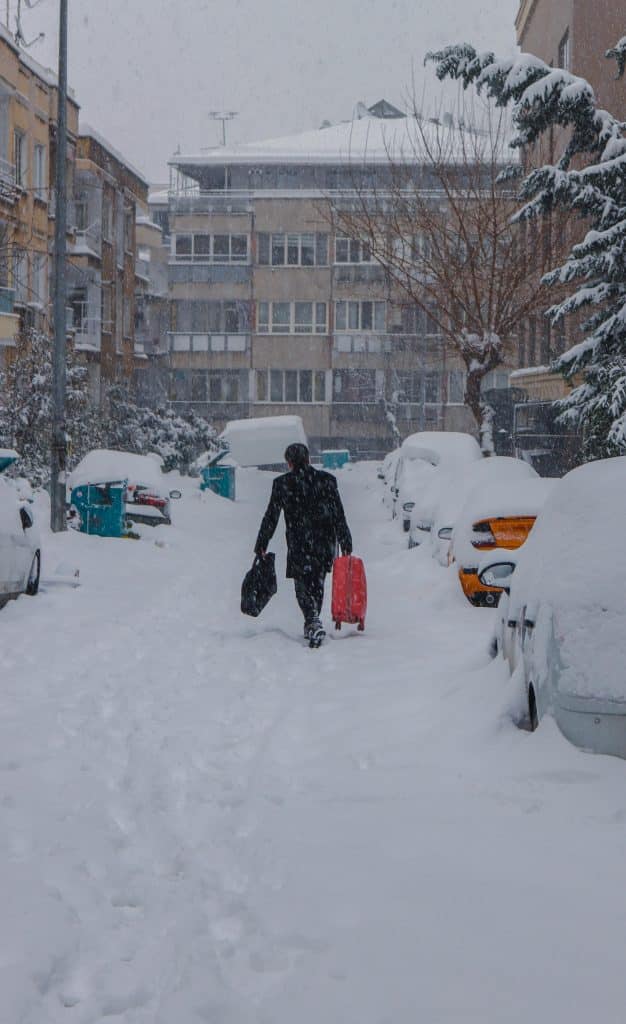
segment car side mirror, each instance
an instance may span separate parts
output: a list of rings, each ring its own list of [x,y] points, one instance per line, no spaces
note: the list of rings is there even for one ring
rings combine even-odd
[[[479,573],[478,578],[480,583],[486,586],[493,587],[497,587],[508,593],[510,589],[510,584],[513,573],[515,569],[515,563],[509,562],[496,562],[488,565]]]
[[[180,499],[182,496],[182,492],[179,490],[173,490],[169,492],[169,498],[172,499]]]
[[[451,540],[453,531],[452,527],[442,527],[438,532],[438,538],[442,540]]]
[[[34,521],[32,515],[28,509],[24,507],[20,507],[20,517],[22,526],[25,531],[33,527]]]

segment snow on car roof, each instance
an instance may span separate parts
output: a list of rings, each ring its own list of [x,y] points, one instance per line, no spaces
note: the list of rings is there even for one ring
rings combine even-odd
[[[220,438],[227,442],[231,456],[239,466],[249,467],[278,464],[284,462],[284,453],[287,446],[293,443],[308,444],[302,420],[299,416],[270,416],[228,422]]]
[[[558,482],[541,512],[519,559],[511,586],[511,605],[528,602],[534,616],[541,605],[548,612],[554,612],[561,640],[560,655],[563,666],[559,679],[559,690],[568,694],[626,701],[626,680],[624,674],[626,655],[626,546],[622,540],[626,516],[626,456],[589,463],[573,470]]]
[[[68,484],[71,488],[88,484],[112,482],[126,479],[131,483],[153,488],[159,491],[166,490],[162,473],[157,462],[149,456],[133,454],[114,450],[97,449],[88,453],[69,476]]]
[[[447,431],[424,431],[410,435],[406,438],[401,447],[402,454],[410,459],[422,459],[436,465],[443,461],[453,460],[466,462],[477,461],[483,457],[478,443],[474,437],[468,433]]]

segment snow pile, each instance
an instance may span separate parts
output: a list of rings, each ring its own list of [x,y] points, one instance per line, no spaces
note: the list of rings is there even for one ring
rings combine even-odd
[[[268,417],[239,420],[229,422],[220,437],[228,446],[230,454],[235,463],[243,467],[256,467],[266,465],[275,465],[284,463],[284,453],[288,445],[295,443],[308,444],[302,421],[298,415]]]
[[[432,432],[425,431],[409,435],[402,444],[401,451],[408,458],[425,460],[436,466],[446,462],[465,463],[476,461],[482,458],[480,447],[474,437],[468,433],[448,431]]]

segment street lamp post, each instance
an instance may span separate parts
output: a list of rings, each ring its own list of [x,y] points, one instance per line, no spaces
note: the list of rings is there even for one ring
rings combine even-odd
[[[66,168],[67,152],[67,64],[68,0],[60,0],[58,88],[55,193],[54,306],[53,384],[53,412],[51,458],[51,528],[55,533],[66,529],[65,505],[66,501],[66,467],[67,445],[65,416],[66,394],[66,355],[67,337],[66,314],[66,274],[67,180]]]

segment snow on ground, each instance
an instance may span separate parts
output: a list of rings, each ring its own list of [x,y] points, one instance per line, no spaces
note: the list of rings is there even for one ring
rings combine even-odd
[[[367,560],[371,606],[365,635],[347,628],[314,653],[301,645],[299,613],[288,581],[258,621],[239,615],[239,589],[270,488],[270,475],[247,470],[239,475],[240,500],[233,506],[184,479],[173,528],[143,529],[142,541],[105,540],[72,534],[48,539],[44,575],[60,561],[81,566],[80,590],[50,586],[35,600],[22,598],[0,612],[0,1021],[4,1024],[91,1024],[117,1019],[128,1024],[440,1024],[622,1022],[626,993],[622,942],[626,923],[626,764],[584,754],[567,745],[549,721],[534,736],[516,730],[507,712],[509,693],[502,667],[486,656],[492,613],[466,604],[454,577],[420,550],[406,551],[406,538],[385,516],[373,466],[359,465],[338,475],[357,549]],[[284,567],[282,534],[277,562]]]

